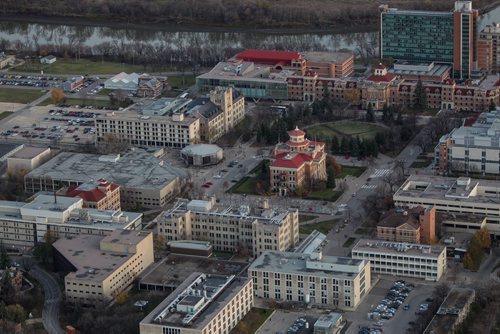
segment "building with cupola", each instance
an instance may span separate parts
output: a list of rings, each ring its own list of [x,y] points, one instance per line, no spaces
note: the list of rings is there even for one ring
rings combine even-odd
[[[283,143],[278,143],[275,148],[273,154],[274,158],[270,166],[270,184],[273,191],[278,192],[280,196],[285,196],[290,192],[294,192],[297,188],[302,187],[309,188],[313,182],[322,181],[326,181],[327,177],[326,168],[326,162],[325,143],[310,140],[305,137],[305,132],[296,127],[294,130],[288,131],[289,140]]]

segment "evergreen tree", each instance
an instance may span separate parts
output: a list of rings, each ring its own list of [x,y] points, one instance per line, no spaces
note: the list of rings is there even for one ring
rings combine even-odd
[[[351,156],[358,156],[359,150],[358,141],[354,138],[351,137],[349,141],[349,152]]]
[[[373,108],[371,103],[369,103],[367,108],[366,115],[366,121],[370,122],[374,122],[375,120],[375,116]]]
[[[333,154],[338,154],[339,152],[339,142],[337,136],[334,135],[331,139],[331,142],[330,149]]]
[[[349,141],[346,137],[342,137],[341,144],[341,152],[343,155],[347,155],[349,152]]]
[[[2,242],[0,242],[0,269],[6,269],[9,265],[9,258],[6,250]]]
[[[335,171],[334,167],[330,165],[327,169],[327,184],[326,182],[327,188],[334,189],[336,186],[335,175]]]
[[[424,111],[427,107],[427,98],[425,89],[423,86],[422,82],[419,77],[419,79],[415,88],[415,97],[416,97],[414,106],[416,110],[420,111]]]
[[[375,140],[376,144],[380,147],[384,145],[385,143],[385,137],[383,133],[377,132],[375,136]]]

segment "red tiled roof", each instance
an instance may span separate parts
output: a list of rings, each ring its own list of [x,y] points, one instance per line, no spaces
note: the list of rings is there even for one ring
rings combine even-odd
[[[469,127],[473,125],[476,121],[479,115],[475,115],[470,117],[465,120],[463,125],[467,127]]]
[[[300,168],[305,162],[313,160],[312,159],[309,155],[302,153],[293,153],[289,154],[288,159],[287,157],[288,153],[281,153],[277,155],[276,154],[276,159],[272,162],[271,166],[273,167],[290,168]]]
[[[389,73],[386,74],[382,76],[380,75],[372,75],[366,79],[369,81],[378,82],[389,82],[396,78],[396,75]]]
[[[83,199],[84,201],[89,202],[98,202],[107,196],[107,195],[100,190],[96,188],[92,190],[86,191],[78,190],[77,187],[79,186],[71,185],[68,189],[66,193],[66,196],[73,197],[77,197],[77,196]]]
[[[304,136],[305,134],[305,132],[301,130],[297,127],[293,130],[291,130],[287,132],[289,136]]]
[[[288,79],[287,77],[287,82],[294,84],[296,84],[302,80],[301,78],[297,77],[289,77]]]
[[[248,49],[237,54],[235,57],[247,61],[270,63],[276,64],[282,62],[289,64],[293,60],[298,59],[302,59],[301,53],[297,52],[283,51],[265,50],[260,50]]]
[[[454,80],[453,80],[449,78],[448,78],[444,80],[443,83],[445,85],[453,85],[455,83]]]

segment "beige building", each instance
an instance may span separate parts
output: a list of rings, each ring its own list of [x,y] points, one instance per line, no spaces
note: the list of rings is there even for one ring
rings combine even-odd
[[[437,212],[444,212],[452,214],[470,214],[478,216],[486,217],[486,226],[491,234],[497,239],[500,235],[500,181],[471,179],[467,177],[454,178],[448,177],[417,175],[411,175],[396,192],[392,197],[396,206],[411,208],[417,206],[423,206],[425,207],[434,206]],[[464,221],[459,218],[461,227],[471,230],[479,230],[484,223],[483,219],[470,219],[468,227],[464,226]],[[448,218],[448,223],[452,227],[452,222]]]
[[[285,252],[268,251],[260,255],[249,267],[249,275],[253,281],[255,295],[262,298],[280,301],[292,301],[321,306],[327,308],[333,307],[348,310],[354,310],[371,288],[370,263],[366,261],[342,257],[322,256],[321,252],[316,252],[306,257],[304,254]]]
[[[41,166],[27,174],[24,179],[26,193],[34,193],[40,191],[57,191],[62,188],[92,182],[103,179],[120,186],[121,207],[132,207],[157,208],[165,205],[178,194],[186,179],[186,172],[174,167],[144,150],[133,148],[124,154],[108,155],[99,155],[78,153],[62,152]]]
[[[2,69],[10,65],[14,64],[16,57],[13,55],[7,55],[2,52],[1,54],[0,52],[0,69]]]
[[[267,250],[285,251],[297,244],[299,240],[298,221],[298,210],[284,210],[270,207],[267,201],[258,202],[253,208],[248,205],[241,205],[238,209],[231,206],[216,205],[214,197],[210,200],[180,200],[176,202],[171,210],[166,211],[157,218],[157,234],[165,236],[167,240],[191,240],[210,241],[216,251],[236,252],[256,256]]]
[[[438,281],[446,270],[446,247],[440,246],[434,246],[406,243],[402,243],[374,240],[360,239],[352,250],[352,258],[362,260],[370,261],[371,268],[374,273],[399,276],[415,277],[433,281]]]
[[[194,272],[149,314],[140,322],[140,334],[229,334],[237,324],[250,310],[253,305],[252,280],[242,277],[213,275]]]
[[[92,235],[105,236],[116,230],[140,230],[142,214],[138,213],[118,211],[107,211],[83,208],[83,200],[79,198],[63,197],[44,194],[39,194],[29,203],[0,201],[0,241],[6,244],[18,247],[33,247],[36,243],[44,241],[44,237],[49,230],[56,237],[72,237],[80,235]]]
[[[120,201],[120,186],[109,182],[103,179],[96,182],[89,183],[85,183],[78,185],[71,185],[68,187],[63,188],[58,191],[58,194],[69,197],[78,197],[83,199],[85,208],[92,208],[100,210],[121,210]]]
[[[19,173],[23,174],[28,172],[36,168],[44,163],[51,158],[51,149],[44,147],[31,147],[22,145],[23,147],[7,158],[7,173]]]
[[[60,271],[69,272],[64,278],[65,286],[65,295],[68,301],[81,304],[94,305],[98,302],[108,302],[128,287],[141,272],[154,262],[153,245],[153,234],[149,232],[139,232],[124,230],[116,230],[106,237],[86,235],[82,235],[70,238],[62,238],[53,243],[56,266]]]
[[[434,207],[427,208],[419,207],[415,207],[408,210],[397,209],[389,211],[385,214],[377,225],[377,238],[380,239],[389,241],[414,243],[431,244],[436,241],[436,230],[435,226],[436,216],[436,211]]]

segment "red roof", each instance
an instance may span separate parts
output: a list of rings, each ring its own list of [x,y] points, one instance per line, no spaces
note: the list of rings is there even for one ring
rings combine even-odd
[[[300,136],[304,136],[305,134],[305,132],[301,130],[297,127],[293,130],[291,130],[287,132],[289,136],[295,136],[293,137]]]
[[[77,196],[83,199],[84,201],[89,202],[98,202],[107,196],[107,195],[100,190],[96,188],[92,190],[85,191],[79,190],[76,188],[79,186],[71,185],[68,189],[66,193],[66,196],[73,197],[77,197]]]
[[[302,153],[281,153],[276,155],[276,159],[272,162],[271,167],[293,168],[300,168],[305,162],[313,160],[309,155]]]
[[[255,62],[268,63],[274,64],[281,63],[289,64],[292,60],[301,59],[303,58],[299,52],[282,51],[264,50],[260,50],[248,49],[237,54],[235,57],[242,60]]]
[[[479,115],[475,115],[470,117],[465,120],[463,125],[467,127],[469,127],[473,125],[476,121],[477,120]]]
[[[380,63],[378,64],[377,64],[375,68],[378,69],[387,69],[387,68],[384,64]]]
[[[378,82],[389,82],[396,78],[396,75],[389,73],[386,74],[382,76],[380,75],[372,75],[366,79],[369,81]]]

